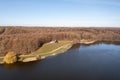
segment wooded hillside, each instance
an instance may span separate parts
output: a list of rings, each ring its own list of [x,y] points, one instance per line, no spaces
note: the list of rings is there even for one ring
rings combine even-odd
[[[44,43],[49,42],[53,40],[64,40],[79,41],[83,39],[88,40],[105,41],[111,41],[113,42],[118,41],[119,43],[120,39],[120,28],[65,28],[61,27],[57,28],[45,27],[0,27],[0,56],[4,56],[7,52],[12,51],[13,51],[18,54],[27,54],[32,52],[36,50],[41,47]]]

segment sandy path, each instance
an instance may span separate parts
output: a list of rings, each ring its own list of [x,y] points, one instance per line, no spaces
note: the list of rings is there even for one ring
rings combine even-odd
[[[69,48],[71,47],[70,44],[65,44],[67,45],[64,45],[58,48],[51,51],[47,53],[44,54],[47,54],[54,53],[50,55],[56,55],[58,53],[55,54],[54,52],[62,48],[70,49]],[[27,55],[29,56],[25,55],[29,58],[24,59],[23,62],[28,62],[37,60],[36,57],[28,57],[33,55]],[[43,56],[41,58],[43,59],[48,56]],[[40,56],[40,54],[39,54],[35,56]]]

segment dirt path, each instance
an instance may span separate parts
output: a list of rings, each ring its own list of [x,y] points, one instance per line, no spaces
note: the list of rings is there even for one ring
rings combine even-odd
[[[62,48],[69,48],[67,47],[71,44],[66,44],[68,45],[64,45],[58,48],[53,50],[50,52],[48,53],[52,53]]]
[[[58,54],[59,53],[53,53],[56,51],[61,49],[62,48],[66,48],[66,50],[70,48],[72,45],[71,44],[68,44],[64,45],[51,51],[47,53],[44,53],[46,54],[42,56],[39,54],[32,57],[31,56],[33,55],[26,55],[24,56],[29,58],[24,59],[23,62],[28,62],[37,60],[36,57],[37,56],[41,56],[42,59],[46,58],[45,57]],[[49,54],[51,55],[46,55]]]

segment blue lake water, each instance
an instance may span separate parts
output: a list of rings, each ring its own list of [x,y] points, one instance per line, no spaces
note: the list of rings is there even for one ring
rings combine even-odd
[[[108,44],[100,44],[88,45],[90,46],[85,45],[75,44],[71,49],[64,53],[49,57],[41,61],[32,62],[28,63],[19,63],[12,65],[0,65],[0,80],[120,80],[120,45]]]

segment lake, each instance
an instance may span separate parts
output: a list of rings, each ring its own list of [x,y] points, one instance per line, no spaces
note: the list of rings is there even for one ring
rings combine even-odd
[[[74,45],[71,49],[70,48],[67,52],[53,56],[47,58],[43,60],[34,62],[26,63],[19,63],[12,65],[0,65],[0,80],[120,80],[120,45],[109,44],[105,44],[101,43],[103,44],[86,45],[82,45],[78,44]]]

